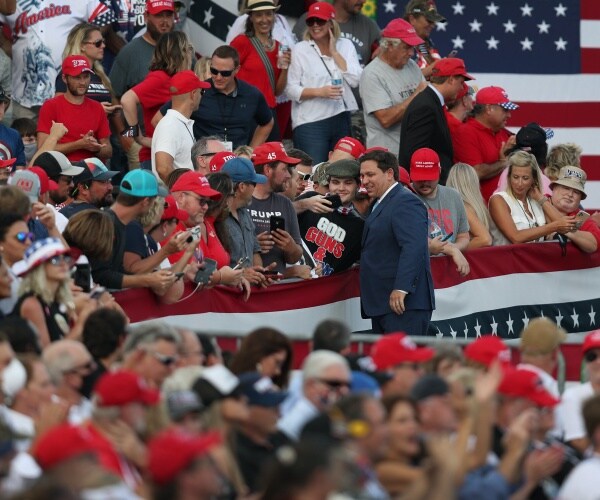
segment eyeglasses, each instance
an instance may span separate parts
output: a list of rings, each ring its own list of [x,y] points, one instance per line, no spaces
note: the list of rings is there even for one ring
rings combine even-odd
[[[96,364],[93,360],[89,360],[91,361],[87,361],[85,364],[78,366],[74,367],[65,371],[64,373],[73,373],[82,375],[86,375],[90,373],[96,368]]]
[[[309,26],[313,26],[315,25],[320,26],[324,26],[327,22],[327,20],[325,20],[318,18],[308,18],[310,19],[306,19],[306,25]]]
[[[336,380],[318,379],[318,381],[326,385],[330,388],[336,390],[338,390],[342,388],[348,388],[350,387],[350,383],[348,381]]]
[[[83,42],[86,44],[90,44],[96,47],[96,48],[100,48],[101,46],[106,44],[105,40],[104,39],[101,39],[97,40],[92,42],[92,41]]]
[[[199,197],[196,196],[191,193],[189,193],[185,192],[185,194],[194,198],[197,200],[200,206],[207,206],[209,205],[211,200],[205,198]]]
[[[312,177],[312,173],[306,173],[298,172],[298,176],[299,180],[304,181],[309,181]]]
[[[57,255],[48,260],[48,262],[52,265],[56,266],[66,262],[67,265],[71,265],[74,259],[69,255]]]
[[[154,351],[148,350],[146,352],[155,358],[158,362],[167,367],[172,365],[177,362],[178,357],[174,356],[171,356],[162,354]]]
[[[220,75],[226,78],[231,76],[235,70],[236,69],[228,70],[218,70],[215,68],[211,66],[210,69],[210,73],[215,76]]]
[[[595,362],[599,355],[596,351],[589,351],[585,353],[584,357],[586,361],[586,362],[590,363]]]
[[[15,234],[15,239],[21,243],[23,243],[29,240],[30,242],[35,240],[34,239],[35,237],[34,233],[30,232],[19,232]]]

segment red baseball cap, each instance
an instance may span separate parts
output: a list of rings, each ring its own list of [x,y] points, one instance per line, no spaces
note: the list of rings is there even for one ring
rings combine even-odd
[[[414,152],[411,158],[410,177],[412,181],[431,181],[440,179],[441,170],[441,166],[438,154],[433,150],[429,148],[420,148]]]
[[[280,142],[266,142],[254,148],[251,158],[254,165],[260,165],[273,162],[280,161],[285,163],[294,165],[300,163],[300,159],[293,158],[288,156],[283,144]]]
[[[535,372],[525,369],[511,368],[505,370],[503,374],[503,378],[498,388],[498,393],[508,397],[519,398],[525,398],[537,405],[543,407],[554,407],[561,401],[555,397],[545,388],[541,379]]]
[[[174,0],[147,0],[146,5],[146,12],[152,15],[156,15],[164,11],[168,11],[175,12],[174,4]]]
[[[443,58],[436,63],[432,70],[432,75],[441,77],[446,76],[463,76],[467,80],[472,80],[475,78],[467,73],[465,64],[463,60],[459,58]]]
[[[600,330],[594,330],[587,335],[584,340],[582,347],[582,352],[585,354],[588,350],[595,349],[600,349]]]
[[[170,91],[171,95],[183,95],[197,89],[206,89],[212,87],[209,83],[202,80],[191,70],[184,70],[186,71],[181,71],[172,76],[170,82]]]
[[[355,138],[346,136],[340,139],[335,145],[334,150],[338,150],[349,153],[356,159],[365,153],[365,148],[363,144]]]
[[[222,197],[221,193],[211,188],[209,183],[205,176],[200,173],[193,171],[189,171],[180,176],[171,188],[171,192],[185,191],[192,192],[200,196],[214,200],[218,200]]]
[[[385,370],[405,362],[424,362],[430,360],[434,354],[434,350],[426,347],[418,347],[410,337],[403,333],[390,333],[380,338],[374,345],[371,351],[371,357],[378,370]]]
[[[491,365],[493,361],[497,359],[503,364],[510,364],[511,360],[511,353],[509,348],[499,337],[491,335],[483,335],[466,346],[464,350],[464,354],[466,358],[486,366],[487,367]]]
[[[485,105],[498,105],[509,111],[518,109],[519,107],[515,102],[510,101],[506,92],[502,87],[489,86],[491,87],[485,87],[479,90],[476,95],[476,104]]]
[[[385,38],[392,38],[399,39],[411,46],[416,46],[424,43],[424,40],[417,35],[415,30],[411,24],[402,18],[396,18],[389,22],[380,35]]]
[[[408,187],[411,187],[410,175],[408,171],[403,167],[400,166],[398,167],[399,171],[399,181],[403,184]]]
[[[172,429],[161,433],[151,440],[148,446],[148,471],[154,483],[161,485],[169,483],[196,458],[204,456],[213,448],[223,442],[219,433],[213,432],[201,435],[193,435]]]
[[[336,16],[335,10],[332,4],[322,1],[311,4],[308,10],[306,17],[307,20],[311,18],[316,18],[325,20],[334,19]]]
[[[62,67],[62,73],[66,75],[73,76],[77,76],[84,72],[87,72],[93,74],[89,61],[84,56],[76,55],[72,55],[67,57],[63,60]]]
[[[221,171],[224,164],[231,159],[236,158],[236,155],[231,152],[226,151],[222,151],[215,154],[210,161],[209,166],[210,172],[212,173]]]
[[[142,378],[133,372],[125,371],[118,371],[116,372],[106,372],[98,381],[94,390],[97,405],[102,407],[109,406],[123,406],[130,403],[137,402],[149,405],[153,405],[159,402],[160,396],[159,391],[146,385]]]
[[[42,195],[49,191],[53,191],[58,189],[58,184],[54,181],[50,179],[43,168],[35,166],[31,166],[28,170],[38,176],[40,183],[40,195]]]
[[[0,168],[6,168],[11,166],[16,162],[16,158],[2,159],[0,157]]]
[[[189,214],[185,211],[178,208],[175,199],[172,195],[168,195],[165,199],[164,204],[164,209],[163,213],[161,217],[161,221],[172,219],[176,219],[179,221],[185,221],[189,218]]]
[[[47,470],[59,464],[64,461],[85,453],[94,453],[98,448],[97,441],[87,428],[76,426],[66,423],[53,427],[39,438],[32,451],[33,456],[42,469]]]

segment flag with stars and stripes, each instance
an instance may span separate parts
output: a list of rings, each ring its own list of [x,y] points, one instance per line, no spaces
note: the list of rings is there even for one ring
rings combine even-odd
[[[508,127],[515,130],[533,120],[556,131],[550,145],[567,142],[578,143],[583,149],[582,165],[588,174],[587,197],[583,206],[589,210],[600,209],[600,91],[600,0],[438,0],[436,4],[439,12],[448,19],[446,24],[438,24],[430,37],[443,56],[456,49],[457,55],[465,60],[468,71],[478,79],[473,83],[479,87],[494,85],[504,87],[511,100],[521,105],[520,109],[513,112]],[[377,0],[377,18],[380,26],[403,14],[407,2],[403,0]]]
[[[210,56],[215,49],[219,46],[225,44],[225,40],[230,27],[238,16],[238,0],[186,0],[189,4],[189,11],[184,30],[188,35],[197,52],[205,56]]]

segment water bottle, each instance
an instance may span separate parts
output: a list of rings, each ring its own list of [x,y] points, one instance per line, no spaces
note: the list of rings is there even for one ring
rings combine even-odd
[[[333,86],[340,87],[342,90],[343,93],[343,81],[342,76],[338,68],[336,67],[335,67],[331,75],[331,85]]]
[[[288,45],[284,44],[280,44],[279,47],[277,61],[277,68],[280,69],[288,69],[288,63],[283,59],[285,54],[289,49]]]
[[[429,226],[429,234],[431,239],[433,239],[439,236],[443,235],[442,231],[438,224],[432,219],[430,219]]]

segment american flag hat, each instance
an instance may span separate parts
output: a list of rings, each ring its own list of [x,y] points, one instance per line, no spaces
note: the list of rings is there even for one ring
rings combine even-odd
[[[28,248],[25,252],[23,260],[15,263],[12,269],[15,274],[20,277],[28,273],[43,263],[58,255],[68,254],[73,255],[72,250],[64,245],[62,241],[57,238],[50,237],[35,241]]]

